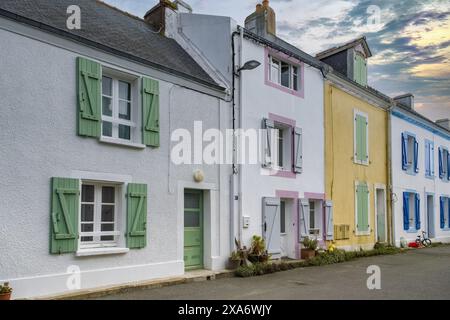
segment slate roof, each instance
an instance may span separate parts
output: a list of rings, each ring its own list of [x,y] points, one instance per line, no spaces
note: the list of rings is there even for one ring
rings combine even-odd
[[[167,38],[159,34],[149,25],[143,19],[139,18],[99,1],[88,0],[0,0],[0,16],[4,16],[74,40],[120,56],[146,64],[154,68],[213,87],[223,90],[183,49],[175,40]],[[68,17],[67,8],[71,5],[78,5],[81,10],[81,30],[69,30],[66,26],[66,21]]]

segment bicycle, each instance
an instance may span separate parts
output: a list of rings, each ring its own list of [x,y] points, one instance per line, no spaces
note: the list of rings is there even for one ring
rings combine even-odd
[[[422,246],[427,247],[431,246],[432,242],[431,239],[430,239],[425,236],[426,232],[424,231],[422,231],[421,234],[418,234],[416,240],[416,244],[420,246],[420,245],[424,245]]]

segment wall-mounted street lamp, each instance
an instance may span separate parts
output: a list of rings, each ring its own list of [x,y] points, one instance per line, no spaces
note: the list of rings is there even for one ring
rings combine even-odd
[[[252,70],[260,66],[261,64],[261,63],[255,60],[249,60],[251,61],[247,61],[243,66],[238,69],[237,68],[237,73],[238,73],[245,70]]]

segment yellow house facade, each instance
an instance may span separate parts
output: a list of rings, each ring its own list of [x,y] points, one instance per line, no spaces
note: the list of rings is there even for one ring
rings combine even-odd
[[[364,48],[365,38],[358,43],[344,51],[345,55],[351,55],[346,61],[356,61],[347,69],[351,69],[348,73],[333,71],[328,74],[324,89],[325,143],[325,182],[326,198],[332,200],[333,204],[334,244],[338,247],[348,250],[371,249],[376,242],[389,243],[391,235],[390,222],[389,176],[388,121],[389,99],[376,91],[367,87],[366,83],[367,71],[360,72],[356,63],[363,62],[362,67],[366,67],[366,60],[370,55],[370,49]],[[342,50],[329,56],[317,56],[323,61],[328,63],[335,69],[339,64],[335,62],[336,55],[342,55]],[[352,56],[359,55],[357,59]]]
[[[388,184],[388,146],[387,123],[388,115],[386,109],[370,103],[352,93],[345,91],[331,81],[327,81],[325,85],[325,180],[326,197],[333,200],[334,240],[336,245],[347,249],[370,248],[377,242],[388,242],[390,231],[389,225],[390,215],[387,196]],[[367,137],[368,161],[364,163],[355,161],[356,129],[358,125],[356,118],[359,114],[367,116]],[[367,192],[367,200],[360,193]],[[360,225],[367,222],[367,226]]]

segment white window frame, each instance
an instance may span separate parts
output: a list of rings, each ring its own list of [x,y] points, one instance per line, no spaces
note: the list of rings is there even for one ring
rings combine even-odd
[[[359,110],[358,109],[354,109],[353,121],[354,133],[354,150],[353,155],[354,163],[357,164],[364,165],[368,166],[370,162],[370,154],[369,149],[370,151],[369,142],[369,118],[367,113]],[[362,161],[358,160],[356,155],[357,151],[357,128],[356,124],[357,122],[356,120],[358,115],[363,117],[365,118],[367,123],[366,130],[366,145],[367,159]]]
[[[279,58],[273,56],[269,53],[269,81],[281,87],[292,90],[296,92],[299,92],[301,88],[301,66],[291,63]],[[282,76],[281,67],[282,63],[289,65],[289,85],[287,86],[282,85]],[[273,79],[272,72],[274,68],[277,69],[278,73],[277,79]],[[297,77],[297,89],[294,88],[294,81],[296,75]],[[297,68],[297,75],[294,71],[294,67]]]
[[[372,225],[371,220],[371,200],[370,202],[371,196],[371,191],[369,183],[361,181],[355,181],[354,193],[355,213],[354,211],[355,219],[355,235],[358,236],[367,236],[371,234],[371,229]],[[358,231],[357,224],[358,226],[358,203],[357,192],[356,192],[359,185],[365,185],[363,184],[367,185],[368,193],[368,208],[367,212],[368,216],[368,230],[366,231]]]
[[[122,221],[123,219],[122,215],[123,211],[121,197],[123,193],[123,184],[121,184],[110,182],[104,182],[88,180],[81,180],[80,187],[80,195],[82,194],[82,185],[89,185],[94,186],[94,222],[93,220],[94,228],[94,232],[82,232],[81,225],[83,224],[81,220],[81,208],[83,203],[81,195],[80,197],[79,208],[79,220],[78,218],[79,229],[78,250],[81,251],[92,249],[113,248],[118,248],[123,243],[123,239],[120,237],[123,232],[120,231],[123,225]],[[101,202],[102,194],[102,187],[114,187],[115,202],[114,204],[115,208],[114,213],[114,231],[101,231],[101,208],[103,203]],[[114,240],[109,240],[101,241],[100,236],[115,236]],[[82,237],[93,237],[94,237],[94,242],[86,242],[82,241]],[[96,242],[95,237],[99,238]]]
[[[286,124],[281,123],[274,121],[274,127],[276,138],[275,140],[276,142],[272,151],[273,153],[276,149],[275,155],[276,155],[274,163],[274,169],[278,171],[293,171],[292,152],[293,154],[293,136],[292,132],[293,128]],[[280,159],[279,150],[279,146],[280,140],[283,142],[282,149],[283,154],[282,155],[283,165],[279,166]],[[282,138],[280,138],[280,132],[283,134]]]
[[[314,199],[309,199],[309,213],[308,211],[309,219],[309,228],[308,233],[310,237],[319,238],[320,238],[322,234],[323,224],[323,201]],[[315,224],[314,228],[311,227],[311,203],[315,204],[314,205],[314,220]]]
[[[127,73],[107,67],[102,68],[102,77],[107,77],[113,79],[112,90],[112,96],[103,95],[103,87],[102,85],[101,114],[101,129],[100,142],[126,146],[134,148],[145,149],[145,145],[142,144],[142,136],[140,128],[142,123],[141,106],[142,105],[139,92],[140,88],[140,77],[136,75]],[[129,83],[131,92],[130,100],[131,110],[131,120],[119,119],[119,100],[124,100],[119,98],[119,81],[121,81]],[[103,115],[103,96],[108,97],[112,99],[112,116],[107,116]],[[119,138],[119,124],[125,125],[130,127],[130,140]],[[113,123],[112,133],[112,137],[103,135],[103,123],[104,121]]]

